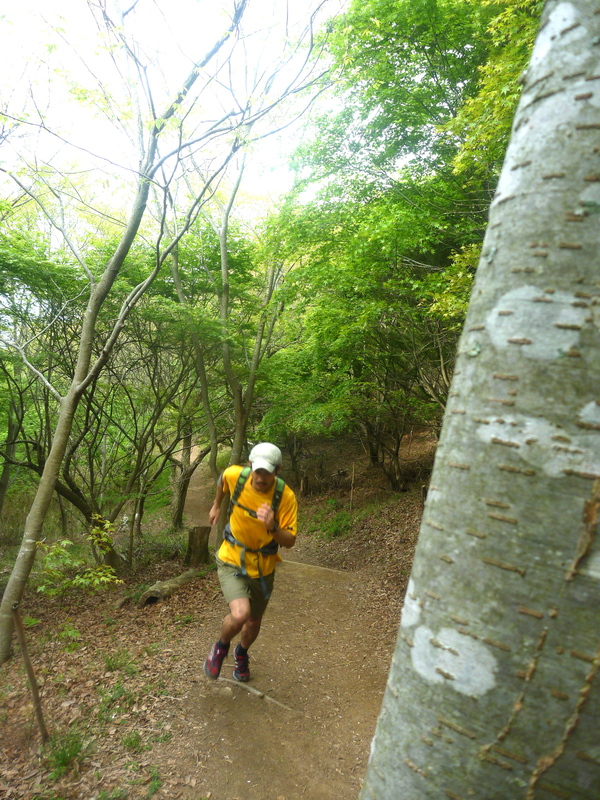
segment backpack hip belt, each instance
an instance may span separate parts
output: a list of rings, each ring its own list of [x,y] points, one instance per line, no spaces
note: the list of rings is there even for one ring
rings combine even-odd
[[[248,577],[246,566],[245,557],[246,552],[255,553],[261,555],[272,555],[277,553],[279,545],[275,540],[262,547],[257,549],[251,548],[239,541],[233,536],[228,522],[224,529],[223,534],[224,538],[231,544],[241,548],[240,559],[240,570],[234,574],[238,576]],[[271,592],[269,590],[262,572],[259,558],[257,558],[257,566],[261,588],[266,600],[270,597]]]

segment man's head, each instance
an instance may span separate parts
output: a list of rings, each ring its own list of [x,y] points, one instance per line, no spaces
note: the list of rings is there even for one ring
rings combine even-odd
[[[272,487],[276,479],[276,475],[281,464],[282,460],[282,454],[278,447],[270,443],[261,443],[254,446],[250,453],[249,458],[252,470],[252,485],[255,490],[261,493],[267,493]]]
[[[282,461],[282,455],[280,449],[273,444],[265,442],[255,445],[252,449],[249,456],[249,460],[252,466],[252,471],[265,470],[270,473],[276,473],[281,465]]]

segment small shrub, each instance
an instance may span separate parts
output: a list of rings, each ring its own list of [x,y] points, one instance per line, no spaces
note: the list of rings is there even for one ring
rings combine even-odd
[[[136,696],[119,681],[117,684],[108,691],[100,689],[101,702],[98,714],[98,719],[102,722],[108,722],[112,720],[117,716],[121,714],[127,713],[136,701]]]
[[[123,736],[122,741],[123,746],[127,749],[133,752],[140,753],[144,748],[142,741],[142,737],[138,731],[131,731]]]
[[[150,766],[149,769],[151,780],[148,788],[147,797],[149,798],[159,791],[162,786],[162,781],[159,776],[158,768]]]
[[[51,597],[62,596],[75,590],[84,590],[92,592],[100,591],[108,586],[123,583],[116,575],[113,569],[107,565],[100,565],[90,568],[78,553],[78,548],[69,540],[64,539],[51,545],[46,542],[38,542],[37,546],[42,553],[42,564],[37,591]],[[91,533],[88,538],[93,538]]]
[[[128,652],[124,650],[105,655],[105,668],[107,672],[121,671],[132,677],[139,672],[139,669]]]
[[[72,652],[79,649],[81,636],[80,632],[73,626],[71,622],[67,620],[67,621],[58,635],[59,639],[65,642],[65,650],[68,652]]]
[[[98,800],[126,800],[127,796],[127,791],[123,789],[116,789],[110,792],[103,791],[102,790],[98,796]]]
[[[62,733],[53,735],[47,745],[47,761],[51,771],[50,778],[57,779],[61,777],[72,769],[76,768],[83,760],[88,746],[86,744],[80,732],[75,729],[70,729]]]

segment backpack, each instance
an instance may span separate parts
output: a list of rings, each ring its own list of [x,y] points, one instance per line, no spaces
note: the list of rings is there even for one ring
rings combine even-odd
[[[223,531],[223,536],[228,542],[241,548],[240,561],[241,570],[238,575],[247,576],[245,557],[246,552],[257,553],[264,555],[276,554],[279,546],[277,542],[273,540],[261,548],[255,549],[248,547],[236,539],[232,532],[228,521]],[[231,497],[228,509],[229,516],[235,504],[254,518],[258,518],[256,512],[239,503],[238,499],[251,473],[251,467],[247,466],[242,469]],[[285,486],[283,478],[277,477],[275,489],[271,504],[275,517],[277,513]],[[265,598],[269,598],[270,594],[260,568],[260,561],[257,559],[257,567],[262,590]]]

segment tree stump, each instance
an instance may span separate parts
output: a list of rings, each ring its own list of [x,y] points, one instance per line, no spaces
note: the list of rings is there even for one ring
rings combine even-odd
[[[188,545],[184,563],[189,566],[196,567],[200,565],[209,563],[209,559],[208,542],[211,530],[211,526],[198,526],[188,529]]]

